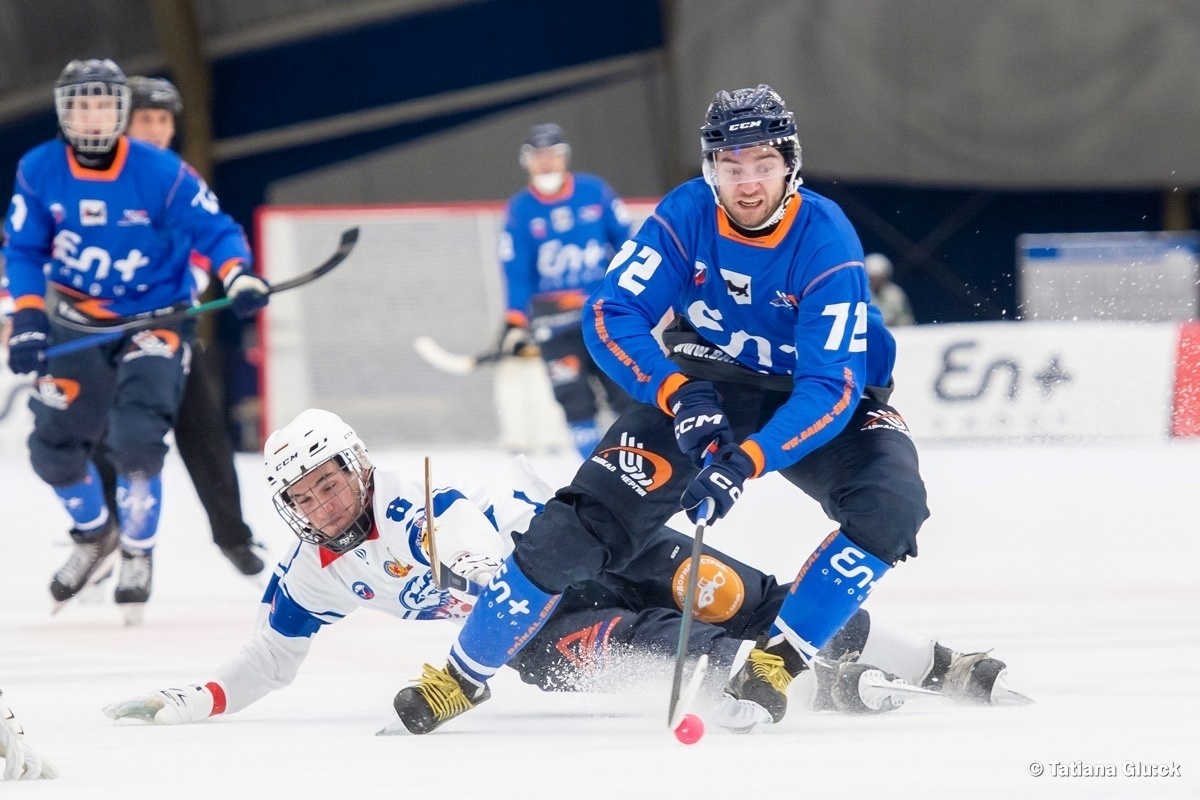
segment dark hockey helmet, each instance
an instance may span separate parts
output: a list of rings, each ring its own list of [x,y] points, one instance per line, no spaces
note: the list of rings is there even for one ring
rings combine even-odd
[[[169,111],[177,117],[183,112],[183,104],[181,94],[175,85],[167,79],[141,76],[130,76],[128,82],[131,93],[131,111],[142,109],[159,109]]]
[[[790,195],[800,184],[801,150],[794,113],[788,110],[782,97],[767,84],[760,84],[756,87],[717,92],[709,106],[701,130],[704,176],[716,193],[716,178],[713,168],[715,154],[724,151],[761,146],[775,147],[784,158],[788,168],[786,195]]]
[[[558,152],[569,158],[571,150],[562,128],[558,124],[552,123],[546,123],[533,126],[527,135],[525,140],[520,149],[520,162],[522,167],[526,167],[529,155],[535,150],[546,148],[556,148]]]
[[[130,91],[126,76],[118,65],[110,59],[72,60],[66,65],[55,84],[54,95],[59,126],[64,137],[78,153],[95,155],[110,152],[126,128],[130,110]]]
[[[264,446],[264,462],[267,481],[276,511],[300,539],[339,554],[352,550],[367,537],[372,527],[373,468],[364,443],[355,431],[337,415],[321,409],[309,409],[302,412],[289,424],[271,434]]]

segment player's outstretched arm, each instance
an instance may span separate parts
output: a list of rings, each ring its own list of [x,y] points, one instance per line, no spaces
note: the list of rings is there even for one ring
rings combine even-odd
[[[216,684],[211,683],[206,686],[191,685],[161,690],[108,705],[103,711],[111,720],[133,719],[161,725],[170,725],[197,722],[213,715],[216,705],[215,693],[223,694]]]

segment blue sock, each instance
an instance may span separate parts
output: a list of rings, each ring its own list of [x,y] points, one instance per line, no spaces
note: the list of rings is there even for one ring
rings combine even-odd
[[[573,444],[584,460],[588,460],[602,436],[598,426],[594,420],[570,423],[569,430]]]
[[[82,480],[70,485],[53,488],[64,507],[73,520],[76,531],[86,534],[98,531],[108,522],[108,511],[104,498],[102,484],[97,468],[89,461],[87,473]]]
[[[451,650],[450,659],[458,670],[478,683],[483,684],[517,653],[541,628],[556,606],[561,596],[546,593],[530,582],[511,554],[501,565],[480,596]]]
[[[857,611],[879,579],[890,569],[889,565],[855,545],[839,530],[826,538],[802,567],[770,630],[771,638],[783,634],[808,662],[817,654]]]
[[[117,502],[121,520],[121,545],[126,549],[148,554],[152,551],[160,517],[162,489],[161,474],[150,476],[140,475],[119,475],[117,481]]]

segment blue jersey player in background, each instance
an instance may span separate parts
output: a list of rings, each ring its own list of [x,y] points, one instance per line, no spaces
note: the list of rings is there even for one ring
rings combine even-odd
[[[789,683],[852,617],[877,581],[898,561],[916,555],[916,533],[929,514],[916,451],[902,417],[889,405],[896,346],[869,298],[861,244],[848,219],[832,201],[800,188],[800,147],[794,115],[769,85],[716,94],[701,128],[704,175],[669,192],[634,238],[624,243],[584,313],[584,334],[594,358],[636,401],[616,420],[570,484],[549,501],[485,589],[453,647],[440,681],[422,679],[395,696],[394,707],[410,732],[426,733],[489,697],[486,681],[536,634],[568,585],[623,568],[645,547],[652,533],[682,507],[693,521],[722,519],[731,511],[749,480],[774,471],[818,502],[837,526],[805,561],[777,615],[741,664],[732,665],[716,723],[739,732],[783,719]],[[675,317],[660,346],[651,330],[668,311]]]
[[[630,402],[627,393],[596,366],[583,341],[580,321],[586,300],[600,284],[614,252],[631,234],[629,215],[613,190],[598,176],[567,171],[570,149],[560,126],[552,123],[533,126],[520,152],[520,164],[529,172],[530,184],[510,199],[499,241],[499,258],[505,275],[507,291],[505,325],[499,340],[499,351],[521,356],[530,350],[533,337],[547,368],[555,398],[562,408],[576,449],[587,459],[602,434],[597,418],[604,397],[613,413],[618,413]]]
[[[173,153],[124,136],[132,102],[125,74],[110,59],[69,62],[53,89],[61,137],[33,148],[20,161],[4,229],[7,278],[14,305],[8,363],[15,373],[39,373],[30,403],[36,421],[29,442],[33,470],[55,491],[72,520],[72,553],[51,581],[53,599],[62,604],[107,570],[120,552],[121,567],[115,598],[132,620],[150,595],[152,555],[161,504],[161,471],[167,447],[163,440],[174,424],[190,358],[194,321],[182,320],[130,332],[115,341],[46,360],[46,346],[82,335],[48,319],[47,296],[51,290],[55,315],[94,325],[193,306],[197,289],[188,261],[193,248],[209,260],[240,315],[251,316],[266,304],[270,287],[251,271],[251,256],[242,229],[220,209],[216,197],[188,165]],[[91,454],[103,435],[117,469],[119,521],[111,519]]]

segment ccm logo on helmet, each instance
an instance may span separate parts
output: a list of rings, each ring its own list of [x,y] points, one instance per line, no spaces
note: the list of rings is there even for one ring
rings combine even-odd
[[[291,454],[285,458],[275,467],[275,471],[279,471],[286,466],[299,457],[300,453],[296,452]]]
[[[731,132],[741,130],[753,128],[762,126],[762,119],[745,122],[732,124],[728,127]]]

